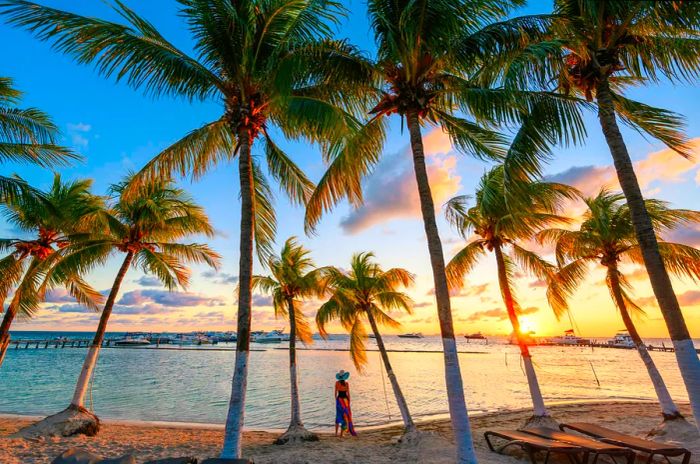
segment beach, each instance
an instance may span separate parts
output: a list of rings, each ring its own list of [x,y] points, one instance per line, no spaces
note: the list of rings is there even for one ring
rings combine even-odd
[[[133,453],[139,463],[166,457],[191,456],[199,458],[218,457],[223,439],[223,427],[219,425],[164,423],[125,421],[106,421],[97,437],[49,438],[36,441],[8,438],[9,435],[31,422],[31,418],[0,416],[0,461],[4,464],[30,464],[48,463],[67,448],[78,447],[109,458]],[[449,463],[454,462],[451,429],[449,420],[433,420],[419,424],[419,430],[428,432],[418,444],[396,445],[396,439],[400,436],[401,427],[393,426],[359,429],[359,437],[339,439],[328,433],[322,433],[319,442],[278,446],[271,444],[278,432],[248,430],[244,435],[244,455],[258,464],[275,463],[285,464],[322,463],[346,464]],[[649,402],[599,402],[552,405],[551,413],[559,422],[574,421],[587,421],[610,427],[622,432],[643,436],[659,424],[661,420],[657,404]],[[528,409],[473,415],[471,422],[479,463],[503,464],[516,461],[512,456],[525,460],[524,456],[516,453],[505,456],[489,451],[483,438],[483,432],[492,429],[511,429],[520,427],[530,414]],[[693,463],[700,462],[700,442],[696,441],[683,443],[693,451]],[[680,408],[685,415],[690,416],[689,407],[684,403]]]

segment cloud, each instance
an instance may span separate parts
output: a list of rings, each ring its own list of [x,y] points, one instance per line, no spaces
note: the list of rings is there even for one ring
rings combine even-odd
[[[91,313],[94,312],[85,307],[76,303],[69,303],[71,304],[54,305],[47,307],[47,309],[63,313]]]
[[[500,308],[494,308],[489,310],[478,311],[469,315],[466,319],[462,319],[466,322],[476,322],[486,318],[491,319],[495,319],[499,321],[506,320],[508,316],[505,310]]]
[[[640,185],[643,189],[647,189],[654,182],[678,183],[686,180],[684,175],[696,167],[695,163],[679,155],[671,149],[665,149],[650,153],[646,158],[634,162],[635,171]],[[600,166],[575,166],[546,178],[551,181],[559,182],[574,186],[586,196],[595,196],[603,186],[614,191],[620,190],[615,169],[612,165]],[[700,155],[700,138],[694,138],[689,142],[695,155]]]
[[[473,285],[467,284],[460,290],[450,290],[450,297],[461,297],[480,296],[486,292],[490,284],[488,282],[483,284]],[[435,288],[428,290],[427,295],[435,295]]]
[[[220,273],[212,270],[208,270],[201,273],[202,277],[216,284],[234,284],[238,283],[239,277],[232,274],[222,272]]]
[[[168,307],[160,305],[154,304],[137,305],[131,306],[116,304],[113,310],[115,314],[130,315],[159,314],[172,313],[175,309],[172,307]]]
[[[690,290],[676,296],[681,307],[688,306],[696,306],[700,305],[700,291],[696,290]],[[651,296],[639,298],[635,302],[641,306],[650,307],[648,306],[658,307],[657,301],[654,295]]]
[[[546,281],[541,279],[537,279],[529,283],[528,286],[530,288],[543,288],[547,287],[547,283]]]
[[[364,183],[364,205],[353,211],[341,221],[340,225],[346,233],[355,234],[380,223],[399,218],[421,218],[420,203],[410,151],[406,149],[384,157],[372,175]],[[435,129],[424,137],[424,145],[427,158],[427,169],[435,205],[439,205],[459,191],[461,178],[456,174],[457,157],[450,155],[451,149],[448,137],[439,129]]]
[[[62,303],[75,302],[75,298],[69,294],[67,290],[62,288],[56,288],[48,291],[45,296],[44,302],[49,303]]]
[[[186,292],[171,292],[164,290],[134,290],[124,294],[118,302],[118,304],[127,306],[140,305],[150,303],[158,304],[163,306],[174,307],[209,306],[221,306],[225,305],[225,301],[219,297],[212,297]]]
[[[256,294],[254,294],[252,298],[252,304],[255,306],[272,306],[273,304],[273,300],[271,296],[262,295]]]
[[[152,276],[148,276],[145,275],[136,280],[135,278],[134,282],[135,282],[142,286],[149,287],[162,287],[163,285],[161,281],[156,277]]]
[[[86,135],[92,129],[91,125],[80,122],[78,123],[68,123],[67,125],[68,131],[67,131],[72,143],[75,147],[84,149],[88,147],[89,141]]]
[[[679,243],[696,247],[700,247],[700,227],[688,225],[687,226],[683,226],[670,232],[666,233],[664,238],[669,241]]]
[[[523,315],[533,314],[539,311],[539,308],[537,307],[528,307],[524,308],[521,308],[520,312],[518,314],[522,316]]]
[[[413,306],[413,308],[418,308],[434,306],[432,302],[421,302],[419,303],[415,303]]]

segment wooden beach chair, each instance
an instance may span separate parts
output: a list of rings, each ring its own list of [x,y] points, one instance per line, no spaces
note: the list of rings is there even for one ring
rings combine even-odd
[[[587,459],[587,451],[579,446],[533,435],[519,431],[513,430],[493,430],[484,432],[484,437],[490,450],[501,454],[505,448],[512,446],[517,446],[529,455],[532,464],[536,464],[536,455],[539,451],[545,453],[543,464],[547,464],[549,458],[552,453],[559,453],[567,456],[567,457],[572,464],[579,464],[584,463]],[[495,437],[505,440],[505,443],[495,448],[491,441],[493,437]],[[583,460],[579,460],[578,455],[580,454]]]
[[[586,450],[588,455],[592,457],[590,464],[596,464],[600,455],[607,455],[616,463],[615,457],[622,457],[627,460],[627,464],[634,464],[636,455],[631,449],[613,444],[595,440],[579,435],[575,435],[547,427],[532,427],[534,428],[522,429],[523,432],[550,439],[578,446]]]
[[[682,456],[682,464],[688,464],[691,457],[691,452],[684,448],[670,444],[648,440],[625,434],[594,424],[577,422],[575,423],[567,423],[559,425],[561,430],[569,429],[595,438],[604,442],[624,447],[647,454],[648,454],[647,464],[651,463],[655,456],[663,456],[669,462],[668,458]]]

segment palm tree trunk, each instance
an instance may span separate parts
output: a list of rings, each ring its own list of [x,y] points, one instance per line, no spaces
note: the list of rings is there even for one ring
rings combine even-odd
[[[506,271],[505,263],[501,247],[498,245],[494,247],[494,252],[496,257],[499,283],[502,296],[521,354],[524,366],[534,410],[534,416],[539,417],[545,417],[549,415],[544,403],[543,397],[541,392],[529,349],[521,331],[519,321],[515,309],[514,300],[510,288]]]
[[[19,306],[19,292],[15,291],[13,298],[7,308],[1,324],[0,325],[0,367],[2,366],[10,341],[10,328],[15,316],[16,316]]]
[[[646,346],[640,336],[629,314],[621,289],[618,271],[616,266],[608,266],[607,274],[611,293],[620,312],[624,324],[635,345],[638,352],[646,367],[654,388],[665,420],[677,419],[682,417],[669,392],[662,377],[648,351]]]
[[[248,371],[251,322],[251,287],[253,256],[253,218],[254,206],[253,202],[254,190],[250,141],[250,131],[246,128],[242,128],[239,132],[239,169],[241,204],[238,308],[237,327],[237,342],[235,364],[232,382],[232,388],[226,424],[223,448],[220,458],[241,458],[241,441],[244,422],[245,405]]]
[[[288,312],[290,324],[289,356],[290,368],[291,402],[291,413],[290,428],[297,426],[303,426],[301,419],[301,410],[297,376],[296,355],[296,339],[297,335],[295,314],[295,310],[292,298],[288,299]]]
[[[462,464],[477,462],[473,444],[454,332],[443,252],[436,221],[435,210],[425,163],[425,156],[417,111],[410,111],[406,114],[416,179],[433,275],[436,298],[443,348],[448,404],[457,450],[457,463]]]
[[[700,428],[700,360],[690,336],[668,274],[663,263],[656,238],[633,167],[626,145],[617,124],[612,95],[607,77],[599,81],[596,91],[599,121],[614,161],[617,176],[629,207],[636,235],[652,288],[667,326],[675,351],[677,362],[687,390],[696,425]]]
[[[410,433],[416,431],[416,428],[410,413],[408,406],[390,362],[383,340],[371,311],[366,311],[367,316],[372,330],[374,334],[377,345],[381,355],[385,370],[390,381],[405,428],[405,433]]]
[[[91,345],[89,348],[78,379],[70,407],[80,409],[84,408],[84,402],[89,383],[93,373],[106,332],[108,321],[111,315],[112,309],[124,278],[132,262],[135,253],[129,250],[118,272],[103,309],[101,315],[99,323]]]

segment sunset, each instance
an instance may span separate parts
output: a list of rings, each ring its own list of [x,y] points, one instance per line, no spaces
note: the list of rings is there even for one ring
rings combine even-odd
[[[700,2],[685,0],[398,0],[105,0],[0,0],[0,32],[6,64],[0,74],[0,297],[0,464],[39,463],[455,463],[576,462],[601,459],[688,464],[700,461],[700,141]]]

